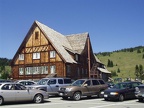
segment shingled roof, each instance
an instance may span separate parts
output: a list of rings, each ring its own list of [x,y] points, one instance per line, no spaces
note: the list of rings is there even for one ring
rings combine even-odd
[[[87,32],[85,33],[77,34],[67,35],[66,37],[68,40],[73,50],[79,54],[81,54],[84,49],[86,42],[87,38],[89,34]]]
[[[72,63],[76,63],[76,62],[66,50],[68,50],[74,53],[76,53],[81,54],[81,53],[84,49],[88,35],[87,31],[86,33],[77,34],[67,35],[65,36],[58,32],[39,22],[37,21],[35,21],[35,22],[42,31],[46,36],[50,42],[51,42],[54,47],[63,58],[66,61],[64,62]]]

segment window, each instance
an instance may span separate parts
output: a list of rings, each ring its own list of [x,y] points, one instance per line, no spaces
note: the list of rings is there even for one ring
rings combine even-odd
[[[3,85],[1,89],[4,90],[10,90],[12,86],[11,84],[5,84],[4,87]]]
[[[33,74],[39,74],[40,72],[40,67],[33,67]]]
[[[79,77],[80,75],[80,70],[81,69],[77,68],[77,73]]]
[[[70,65],[67,65],[67,74],[70,74],[71,70],[71,69]]]
[[[75,55],[75,60],[78,61],[78,54]]]
[[[99,80],[100,84],[104,84],[106,83],[102,80]]]
[[[72,83],[71,79],[65,79],[64,77],[64,84],[71,84]]]
[[[89,80],[84,83],[88,85],[86,86],[90,86],[91,84],[90,80]]]
[[[56,52],[54,51],[50,51],[50,58],[55,58],[56,56]]]
[[[63,84],[63,80],[62,79],[58,79],[58,83],[61,84]]]
[[[48,74],[48,66],[41,66],[41,74]]]
[[[19,54],[19,60],[24,60],[24,54]]]
[[[40,59],[40,53],[33,53],[33,59]]]
[[[35,31],[35,40],[38,39],[39,34],[38,30],[36,33]]]
[[[19,75],[24,75],[24,68],[19,68]]]
[[[49,80],[48,84],[52,85],[50,84],[56,84],[56,79],[53,79]]]
[[[50,66],[50,70],[51,74],[57,73],[54,71],[56,71],[56,67],[57,66],[54,65]]]
[[[24,74],[28,75],[32,74],[32,68],[30,67],[26,67],[25,70],[26,73]]]
[[[96,80],[92,80],[93,85],[99,85],[99,82]]]
[[[84,76],[84,69],[82,67],[82,76]]]

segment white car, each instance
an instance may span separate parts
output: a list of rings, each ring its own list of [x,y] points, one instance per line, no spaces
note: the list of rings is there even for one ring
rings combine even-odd
[[[26,101],[34,101],[36,103],[42,103],[44,99],[48,99],[49,97],[48,93],[47,93],[44,91],[36,89],[29,89],[24,86],[24,85],[16,83],[8,82],[6,83],[0,83],[0,105],[1,105],[6,102],[11,102]]]
[[[16,80],[15,83],[19,83],[25,85],[25,86],[30,85],[32,85],[37,84],[37,83],[31,80]]]

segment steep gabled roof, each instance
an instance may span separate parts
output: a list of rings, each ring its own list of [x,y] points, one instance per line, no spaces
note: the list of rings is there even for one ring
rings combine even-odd
[[[29,33],[35,24],[39,27],[39,29],[43,32],[46,37],[51,43],[56,50],[61,56],[64,61],[68,63],[77,63],[67,51],[69,51],[73,53],[76,53],[81,54],[82,50],[83,51],[86,44],[87,38],[89,36],[87,32],[86,33],[76,34],[69,35],[65,36],[58,32],[43,24],[37,21],[34,21],[33,25],[32,26],[26,36],[16,53],[13,59],[13,60],[15,59],[17,54],[18,54],[20,50],[28,39],[29,37]]]
[[[66,37],[68,40],[73,50],[79,54],[81,54],[84,49],[85,45],[86,45],[86,41],[89,34],[87,32],[85,33],[77,34],[67,35]]]

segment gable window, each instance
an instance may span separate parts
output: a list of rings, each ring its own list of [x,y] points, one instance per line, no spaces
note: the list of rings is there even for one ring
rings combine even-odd
[[[40,53],[33,53],[33,59],[40,59]]]
[[[50,58],[55,58],[56,56],[56,52],[54,51],[50,51]]]
[[[24,68],[19,68],[19,75],[24,75]]]
[[[35,40],[38,39],[39,35],[39,34],[38,30],[36,33],[35,31]]]
[[[19,60],[24,60],[24,54],[19,54]]]
[[[53,65],[51,66],[50,67],[50,73],[52,74],[56,73],[56,67],[57,66]]]

